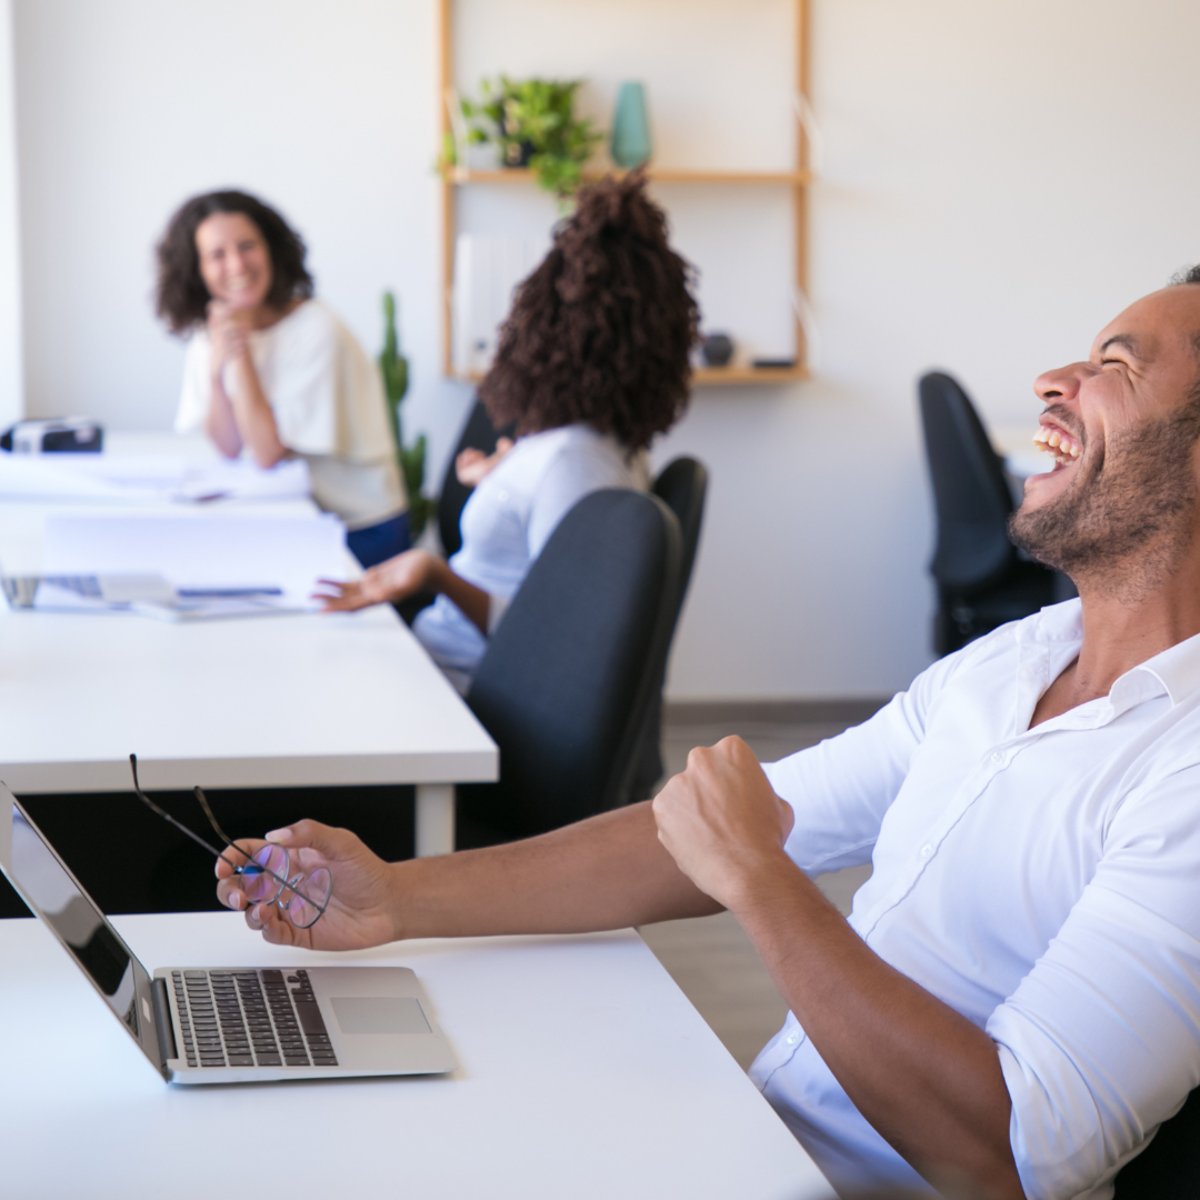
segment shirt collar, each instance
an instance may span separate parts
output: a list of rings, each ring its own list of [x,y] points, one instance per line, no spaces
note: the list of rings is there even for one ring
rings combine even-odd
[[[1196,634],[1133,667],[1114,682],[1110,695],[1114,702],[1121,699],[1125,708],[1132,701],[1165,692],[1174,706],[1200,691],[1200,634]],[[1018,631],[1018,640],[1031,647],[1061,651],[1070,645],[1077,652],[1082,642],[1082,621],[1081,600],[1074,599],[1045,608],[1032,619],[1022,623]]]
[[[1200,634],[1196,634],[1150,658],[1126,674],[1141,672],[1153,676],[1167,693],[1173,705],[1177,705],[1200,691]]]

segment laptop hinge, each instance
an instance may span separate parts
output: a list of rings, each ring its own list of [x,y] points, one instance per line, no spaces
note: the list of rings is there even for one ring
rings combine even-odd
[[[151,982],[152,1001],[160,1058],[165,1070],[166,1063],[178,1057],[177,1045],[174,1038],[173,1025],[166,983],[161,977],[154,977]]]

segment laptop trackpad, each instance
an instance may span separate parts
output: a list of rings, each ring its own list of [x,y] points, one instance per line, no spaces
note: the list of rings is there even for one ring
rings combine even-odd
[[[430,1032],[430,1027],[417,1000],[412,998],[392,997],[332,997],[331,1002],[340,1030],[347,1034],[424,1034]]]

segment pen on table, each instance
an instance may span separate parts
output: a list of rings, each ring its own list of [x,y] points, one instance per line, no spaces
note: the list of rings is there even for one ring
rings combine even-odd
[[[175,590],[178,597],[187,599],[232,598],[263,596],[278,596],[283,594],[283,588],[274,586],[247,586],[245,587],[179,588]]]

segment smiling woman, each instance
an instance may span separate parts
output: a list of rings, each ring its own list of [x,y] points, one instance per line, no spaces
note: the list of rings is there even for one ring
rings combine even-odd
[[[244,453],[265,469],[290,456],[308,462],[315,502],[346,522],[348,546],[364,566],[371,566],[409,548],[407,508],[378,369],[351,333],[330,310],[313,297],[313,280],[305,265],[305,243],[277,211],[244,191],[219,191],[192,197],[173,215],[158,246],[157,312],[174,334],[189,337],[177,426],[180,431],[203,429],[221,453],[232,458]]]

